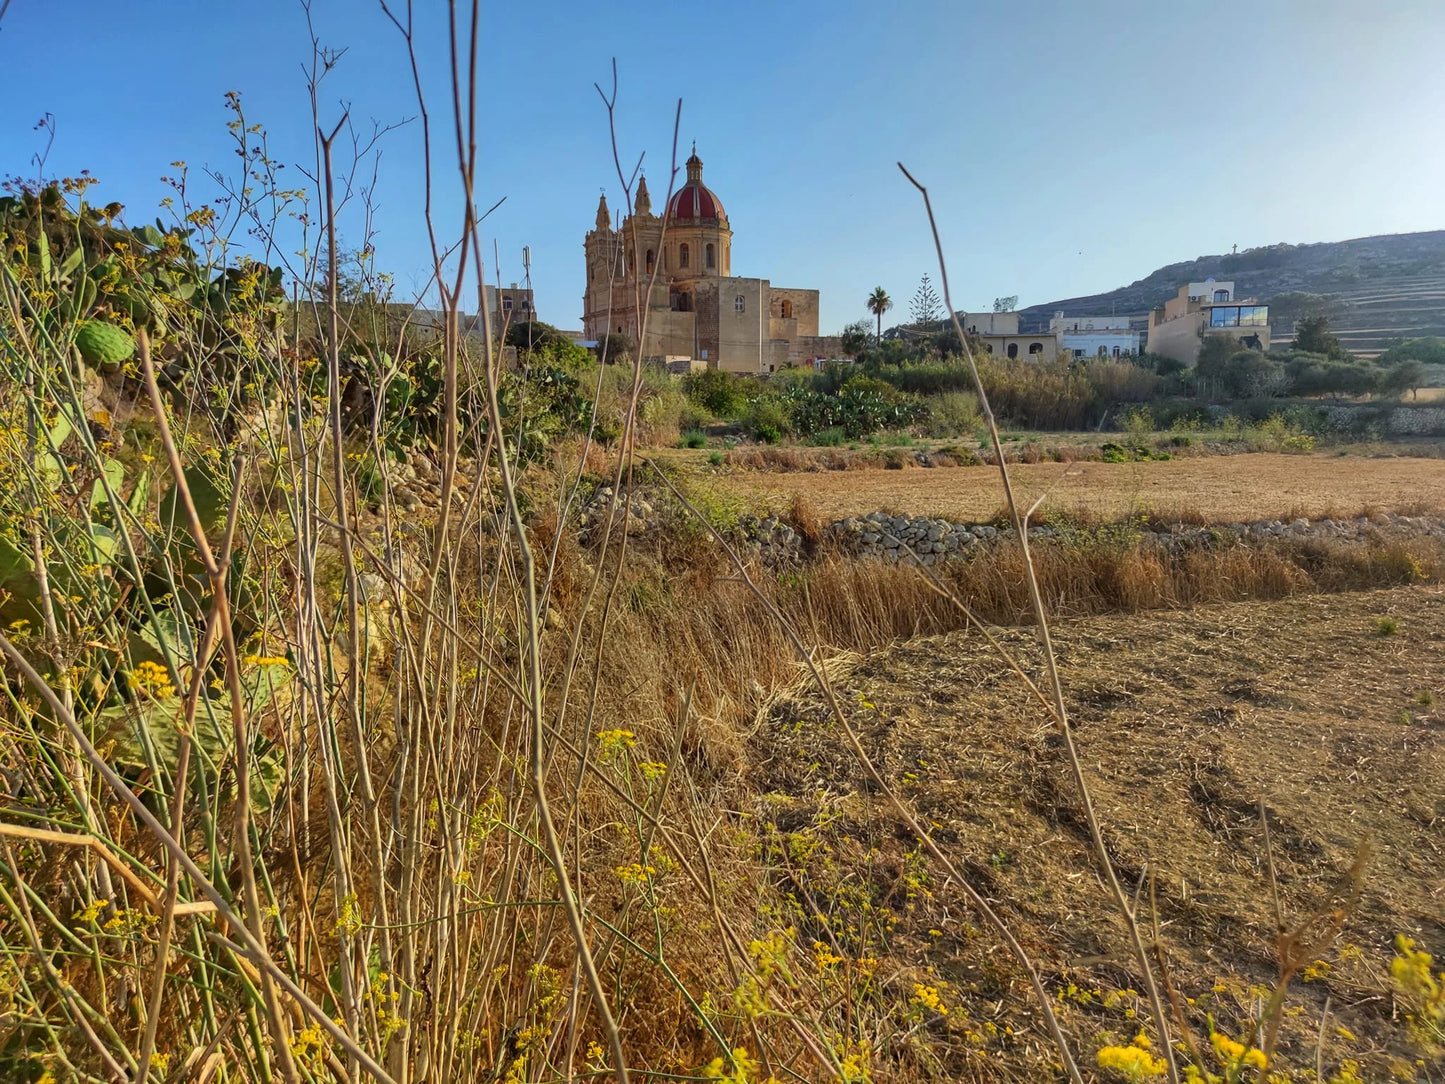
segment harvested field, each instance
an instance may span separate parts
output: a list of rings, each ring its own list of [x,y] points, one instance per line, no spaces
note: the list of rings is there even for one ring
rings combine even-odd
[[[1149,616],[1107,616],[1060,622],[1056,642],[1080,751],[1113,858],[1130,891],[1151,870],[1173,981],[1196,1039],[1208,1050],[1206,1013],[1227,1034],[1242,1037],[1276,977],[1272,911],[1259,804],[1267,808],[1285,923],[1291,928],[1331,902],[1362,841],[1371,844],[1361,895],[1335,943],[1291,986],[1278,1067],[1312,1066],[1325,998],[1332,1000],[1322,1059],[1329,1078],[1347,1058],[1360,1061],[1363,1080],[1416,1079],[1421,1051],[1409,1045],[1388,975],[1395,935],[1411,936],[1438,957],[1445,952],[1445,641],[1441,588],[1414,588],[1206,607]],[[954,632],[835,662],[833,680],[870,755],[978,890],[999,906],[1046,976],[1086,1065],[1099,1046],[1131,1039],[1147,1012],[1126,935],[1098,876],[1060,742],[1037,704],[979,636]],[[886,943],[853,950],[886,955],[902,981],[944,982],[959,1007],[931,1025],[928,1040],[949,1080],[1050,1080],[1049,1056],[1020,971],[953,884],[914,851],[887,804],[851,756],[816,691],[801,683],[763,706],[751,748],[750,780],[761,794],[760,815],[786,842],[777,849],[799,903],[800,935],[850,949],[838,870],[873,885],[899,918]],[[1012,629],[1001,638],[1030,667],[1037,658],[1030,629]]]
[[[1287,516],[1318,517],[1330,512],[1351,516],[1366,508],[1404,512],[1445,503],[1445,460],[1420,458],[1374,458],[1260,453],[1131,463],[1016,464],[1009,468],[1018,494],[1025,505],[1047,492],[1043,509],[1115,518],[1146,510],[1157,514],[1186,513],[1190,519],[1223,522]],[[978,466],[886,471],[772,474],[739,472],[727,479],[740,493],[784,509],[799,495],[821,516],[831,520],[881,510],[942,516],[957,521],[978,521],[994,516],[1004,503],[996,467]]]

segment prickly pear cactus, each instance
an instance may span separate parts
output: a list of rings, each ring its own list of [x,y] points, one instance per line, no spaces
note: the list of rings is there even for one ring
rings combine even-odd
[[[93,320],[82,324],[76,334],[75,343],[83,358],[89,363],[96,366],[112,366],[119,365],[133,356],[136,346],[134,339],[125,331],[115,325]]]

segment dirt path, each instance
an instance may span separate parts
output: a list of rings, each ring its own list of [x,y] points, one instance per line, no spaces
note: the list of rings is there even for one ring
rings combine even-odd
[[[1139,463],[1020,464],[1011,469],[1019,496],[1030,503],[1047,491],[1046,508],[1063,511],[1086,509],[1099,515],[1122,516],[1136,510],[1165,514],[1181,510],[1219,522],[1283,516],[1318,518],[1328,513],[1353,516],[1368,507],[1383,511],[1408,511],[1421,505],[1445,506],[1445,459],[1279,455],[1260,453]],[[993,516],[1002,506],[1002,490],[996,470],[987,466],[774,474],[749,472],[732,475],[727,483],[743,493],[785,508],[798,493],[828,520],[879,510],[941,515],[955,520],[976,521]]]

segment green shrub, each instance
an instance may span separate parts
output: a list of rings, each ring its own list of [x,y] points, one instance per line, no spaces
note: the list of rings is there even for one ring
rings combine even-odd
[[[679,442],[680,447],[692,448],[697,449],[706,447],[707,441],[707,437],[705,433],[698,429],[689,429],[684,432]]]
[[[762,396],[752,400],[749,406],[746,421],[747,427],[756,439],[765,443],[777,443],[792,427],[791,418],[786,407],[778,398],[770,396]]]
[[[735,375],[719,369],[709,369],[689,374],[684,380],[684,390],[688,398],[718,418],[733,419],[741,417],[748,408],[747,388],[743,380]]]
[[[982,421],[976,393],[965,391],[946,391],[928,399],[927,432],[932,437],[956,437],[973,431]]]
[[[847,435],[843,428],[834,426],[810,435],[807,441],[810,445],[825,447],[842,447],[847,441]]]

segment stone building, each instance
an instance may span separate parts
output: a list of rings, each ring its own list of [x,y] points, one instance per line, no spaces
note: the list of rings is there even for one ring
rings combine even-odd
[[[696,361],[735,373],[766,374],[788,365],[811,365],[819,359],[837,358],[842,354],[839,336],[819,336],[819,291],[774,287],[769,280],[731,275],[732,230],[720,198],[702,182],[703,164],[694,151],[686,162],[687,182],[673,195],[662,216],[654,215],[645,177],[640,179],[633,210],[616,229],[604,195],[599,202],[594,229],[585,236],[587,283],[584,298],[583,331],[587,339],[600,340],[612,333],[638,344],[645,359],[684,368]]]
[[[1206,337],[1226,337],[1237,343],[1239,347],[1267,351],[1270,346],[1269,310],[1267,305],[1235,297],[1234,282],[1208,280],[1180,287],[1178,295],[1150,312],[1146,349],[1151,353],[1167,356],[1191,366],[1196,362]]]
[[[1035,361],[1052,362],[1059,356],[1060,336],[1055,330],[1043,333],[1025,334],[1020,332],[1018,312],[1003,312],[959,313],[960,323],[971,342],[986,353],[1009,358],[1023,357]]]

